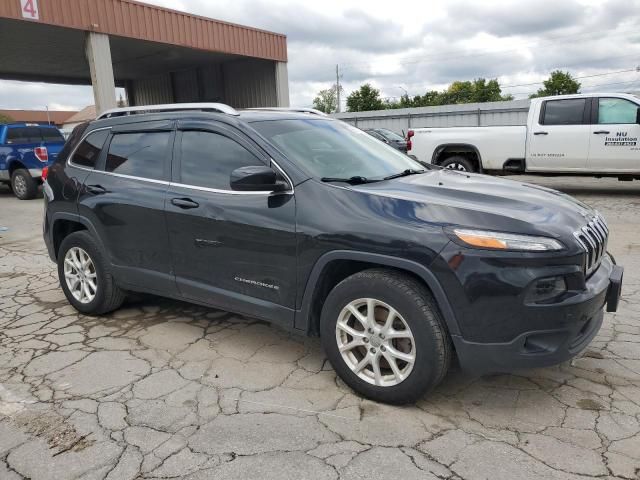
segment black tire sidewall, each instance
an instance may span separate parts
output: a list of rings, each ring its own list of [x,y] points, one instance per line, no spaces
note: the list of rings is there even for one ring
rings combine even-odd
[[[13,192],[16,197],[21,200],[27,200],[35,198],[37,195],[37,184],[28,171],[28,170],[20,168],[14,171],[11,177],[10,185]],[[19,196],[14,185],[15,179],[18,175],[24,178],[26,185],[26,192],[24,196]]]
[[[68,300],[76,310],[86,314],[97,314],[101,309],[105,302],[107,286],[107,279],[105,274],[104,257],[100,248],[87,231],[82,231],[73,233],[66,237],[62,242],[59,249],[57,257],[59,282]],[[96,271],[97,292],[95,297],[90,303],[82,303],[75,299],[75,298],[68,288],[64,274],[64,259],[67,252],[74,247],[79,247],[86,251],[93,263]]]
[[[338,285],[328,296],[323,307],[321,319],[321,339],[326,355],[339,376],[353,389],[369,398],[388,403],[401,404],[415,401],[438,383],[442,367],[432,368],[442,361],[437,352],[441,351],[442,347],[432,329],[432,325],[425,317],[425,313],[419,305],[409,299],[406,294],[393,283],[385,282],[382,276],[380,281],[368,282],[347,280]],[[416,357],[414,366],[409,376],[399,384],[391,387],[381,387],[370,384],[361,379],[346,365],[339,351],[335,337],[336,322],[342,309],[350,302],[359,298],[374,298],[384,302],[396,309],[409,325],[415,341]]]
[[[452,156],[454,157],[449,157],[442,162],[441,165],[442,167],[447,168],[446,165],[453,163],[459,163],[463,165],[467,169],[466,172],[470,173],[474,173],[475,169],[472,163],[467,158],[460,156]],[[454,170],[457,171],[461,170]]]

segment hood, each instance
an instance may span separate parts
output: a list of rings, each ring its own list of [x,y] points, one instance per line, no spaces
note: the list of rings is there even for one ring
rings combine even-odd
[[[390,199],[418,204],[412,213],[416,218],[430,223],[435,222],[445,226],[450,225],[463,226],[516,233],[524,233],[558,237],[566,237],[588,223],[595,213],[591,208],[567,195],[551,189],[521,182],[477,174],[462,173],[447,169],[433,169],[425,173],[374,183],[352,186],[355,191]]]

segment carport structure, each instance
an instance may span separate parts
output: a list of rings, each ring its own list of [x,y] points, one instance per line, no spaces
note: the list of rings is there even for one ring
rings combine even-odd
[[[26,81],[92,85],[98,113],[116,105],[115,86],[125,87],[130,105],[208,101],[223,102],[236,107],[289,107],[286,35],[229,23],[127,0],[1,0],[0,9],[0,78]]]

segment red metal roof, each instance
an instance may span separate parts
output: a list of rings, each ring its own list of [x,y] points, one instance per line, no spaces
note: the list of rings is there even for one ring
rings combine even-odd
[[[78,112],[74,111],[49,111],[47,116],[47,110],[0,110],[0,114],[5,115],[12,119],[13,122],[22,122],[45,123],[50,120],[54,125],[61,125]]]
[[[20,11],[20,0],[1,0],[0,5],[0,17],[37,22],[80,30],[100,32],[106,34],[177,45],[198,49],[287,62],[286,35],[280,34],[230,23],[128,0],[38,0],[39,20],[25,20]]]

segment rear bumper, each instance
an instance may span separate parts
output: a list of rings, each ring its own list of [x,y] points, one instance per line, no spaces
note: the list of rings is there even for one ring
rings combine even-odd
[[[36,168],[38,169],[28,169],[30,175],[34,178],[38,179],[42,177],[42,169],[40,168]]]
[[[623,269],[607,259],[588,281],[586,291],[568,303],[529,307],[544,310],[544,315],[557,321],[559,328],[555,329],[525,331],[509,342],[497,343],[478,343],[465,340],[462,336],[451,336],[461,365],[464,370],[476,374],[513,372],[522,369],[551,366],[571,359],[586,347],[596,335],[602,325],[605,305],[608,312],[616,311],[621,293]]]

